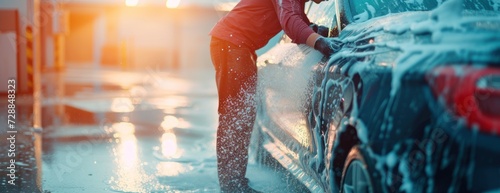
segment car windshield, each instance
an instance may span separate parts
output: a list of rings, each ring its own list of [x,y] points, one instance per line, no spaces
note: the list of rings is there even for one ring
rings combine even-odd
[[[353,16],[353,22],[362,22],[367,20],[371,18],[382,16],[391,13],[397,13],[409,11],[425,11],[432,10],[442,3],[446,0],[350,0],[350,9]],[[500,0],[464,0],[464,5],[466,9],[473,10],[479,10],[500,11]]]

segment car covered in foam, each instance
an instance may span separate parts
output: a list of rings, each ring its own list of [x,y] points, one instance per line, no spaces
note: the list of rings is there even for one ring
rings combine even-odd
[[[343,41],[342,49],[328,58],[308,46],[293,44],[286,35],[279,35],[280,41],[272,48],[260,56],[257,62],[259,69],[257,102],[258,108],[254,142],[258,161],[265,163],[276,161],[293,174],[313,192],[480,192],[500,190],[500,96],[500,0],[330,0],[317,5],[312,3],[305,8],[312,22],[330,27],[330,36]]]

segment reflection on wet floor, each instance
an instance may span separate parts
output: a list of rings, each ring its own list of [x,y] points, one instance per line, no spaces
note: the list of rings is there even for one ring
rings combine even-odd
[[[177,138],[175,134],[167,131],[167,132],[162,135],[161,140],[161,152],[163,157],[168,158],[178,158],[182,156],[182,152],[181,151],[177,151]]]
[[[64,93],[45,93],[48,97],[44,99],[44,122],[42,166],[43,170],[43,189],[52,192],[212,192],[218,192],[218,186],[215,150],[215,134],[217,123],[217,100],[212,71],[188,72],[173,74],[148,73],[142,76],[132,73],[109,72],[115,79],[99,76],[107,76],[106,71],[94,74],[90,72],[91,78],[80,75],[81,71],[68,70],[58,81],[69,81],[64,84],[57,84],[68,89],[71,84],[71,95]],[[258,187],[269,192],[294,192],[294,187],[282,182],[280,174],[274,174],[274,170],[269,170],[252,165],[249,173],[258,177],[253,179]],[[113,83],[125,79],[126,83]],[[75,77],[70,73],[78,73]]]
[[[130,98],[123,98],[119,97],[121,98],[113,98],[111,105],[111,112],[124,113],[130,112],[134,111],[135,108]]]
[[[157,175],[160,176],[169,177],[173,177],[178,176],[183,173],[186,173],[193,170],[195,168],[192,166],[176,162],[159,162],[157,165]]]
[[[111,191],[126,192],[199,192],[200,188],[213,192],[217,190],[215,159],[214,133],[216,124],[216,114],[206,112],[216,112],[216,96],[213,91],[207,92],[207,88],[213,88],[213,82],[197,82],[189,79],[172,76],[158,77],[158,73],[153,75],[149,74],[141,78],[131,74],[112,73],[117,79],[102,78],[93,73],[92,78],[70,75],[71,69],[63,77],[57,78],[58,81],[65,80],[70,82],[60,86],[71,89],[71,93],[46,93],[49,97],[45,101],[44,112],[56,112],[44,117],[47,129],[44,135],[45,143],[43,159],[44,173],[44,189],[55,192],[107,192]],[[190,179],[178,176],[211,176],[208,181],[210,185],[192,186]],[[114,84],[113,80],[125,80],[127,75],[132,75],[131,80],[140,80],[138,85],[128,83],[124,85],[120,83]],[[83,148],[87,151],[78,151]],[[171,177],[176,179],[165,179]]]
[[[112,176],[109,182],[112,186],[112,189],[125,192],[144,192],[144,187],[147,182],[148,178],[141,165],[140,160],[138,153],[138,144],[136,136],[134,134],[135,130],[135,126],[133,124],[126,122],[114,123],[111,128],[114,130],[114,137],[116,144],[112,149],[116,164],[115,171],[115,177]]]
[[[178,118],[174,116],[169,115],[164,117],[162,122],[161,123],[161,129],[163,129],[165,131],[171,131],[173,128],[178,126],[179,124],[179,120]]]

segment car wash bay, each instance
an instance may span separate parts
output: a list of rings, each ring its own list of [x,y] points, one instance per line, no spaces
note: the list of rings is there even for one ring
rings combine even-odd
[[[215,134],[217,123],[217,98],[213,71],[208,50],[209,40],[208,31],[225,12],[216,10],[212,6],[192,4],[177,8],[165,7],[164,1],[139,1],[135,4],[127,4],[121,1],[85,1],[81,0],[63,1],[22,0],[0,2],[0,51],[1,65],[0,114],[2,126],[0,161],[2,169],[15,166],[13,186],[9,182],[8,169],[3,170],[0,179],[0,192],[218,192],[215,149]],[[265,192],[302,192],[307,191],[288,174],[280,170],[257,165],[251,161],[248,173],[253,187]],[[16,82],[15,99],[16,122],[14,128],[5,127],[9,113],[9,92],[6,88],[10,79]],[[15,141],[9,141],[10,131],[16,131]],[[12,143],[16,152],[14,157],[8,156]]]

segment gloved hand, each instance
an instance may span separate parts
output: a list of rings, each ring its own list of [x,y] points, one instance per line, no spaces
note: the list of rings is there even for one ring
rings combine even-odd
[[[310,26],[313,30],[315,32],[319,34],[324,37],[328,37],[329,32],[329,28],[325,26],[318,25],[313,23],[311,23]]]
[[[341,48],[343,44],[342,41],[341,41],[336,38],[329,38],[319,37],[316,41],[314,46],[314,50],[315,49],[319,51],[324,55],[329,57],[331,55],[336,52],[338,52]]]

